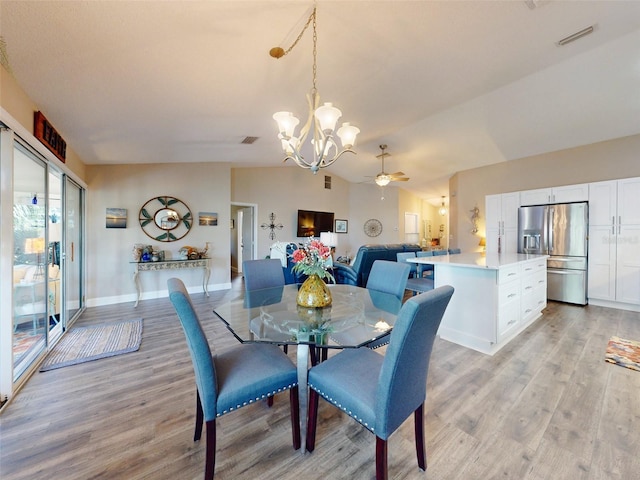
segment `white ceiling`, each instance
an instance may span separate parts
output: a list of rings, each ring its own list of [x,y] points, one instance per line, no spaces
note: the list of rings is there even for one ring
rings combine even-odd
[[[391,157],[385,161],[386,172],[401,170],[412,178],[401,186],[437,204],[447,192],[447,180],[455,171],[640,133],[640,1],[569,1],[531,0],[533,10],[523,1],[318,1],[318,88],[322,101],[331,101],[343,111],[343,119],[360,127],[356,156],[345,155],[327,170],[355,183],[379,172],[379,144],[387,144]],[[305,96],[311,86],[311,38],[308,32],[290,54],[276,61],[267,54],[272,46],[289,47],[303,26],[314,4],[309,1],[0,1],[0,25],[14,77],[86,164],[189,162],[230,162],[239,166],[281,166],[282,156],[272,113],[288,109],[304,120],[307,113]],[[592,24],[596,32],[562,48],[554,42]],[[245,135],[260,137],[253,145],[240,144]]]

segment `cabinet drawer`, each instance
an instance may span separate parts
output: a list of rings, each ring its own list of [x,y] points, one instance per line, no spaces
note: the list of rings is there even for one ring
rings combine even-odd
[[[514,301],[500,307],[498,315],[498,342],[513,329],[517,326],[520,318],[520,302]]]
[[[503,284],[510,281],[517,280],[520,276],[520,266],[517,264],[512,265],[500,268],[498,271],[498,280],[499,284]]]
[[[519,282],[511,282],[513,283],[508,283],[500,287],[498,297],[498,305],[501,306],[513,301],[518,301],[521,294],[521,288]]]

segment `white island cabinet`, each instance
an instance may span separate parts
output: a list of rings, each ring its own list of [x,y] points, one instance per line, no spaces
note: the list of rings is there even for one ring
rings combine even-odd
[[[434,265],[434,286],[450,285],[454,287],[455,291],[443,318],[438,333],[441,338],[481,352],[492,355],[542,315],[542,311],[547,305],[547,294],[546,255],[471,253],[411,259],[412,262]]]

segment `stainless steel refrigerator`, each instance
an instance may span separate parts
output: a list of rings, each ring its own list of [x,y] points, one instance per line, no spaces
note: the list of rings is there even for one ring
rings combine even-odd
[[[547,299],[583,305],[587,304],[587,256],[588,234],[588,202],[575,203],[535,206],[520,207],[518,218],[518,252],[522,253],[551,255],[547,261]]]

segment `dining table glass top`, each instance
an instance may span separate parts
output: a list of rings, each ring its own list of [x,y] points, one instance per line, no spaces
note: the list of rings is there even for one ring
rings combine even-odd
[[[217,306],[214,310],[215,315],[221,319],[241,343],[260,342],[282,344],[303,344],[323,346],[330,348],[358,348],[391,332],[402,302],[393,295],[350,285],[334,284],[329,285],[333,301],[331,306],[323,308],[310,308],[298,306],[296,300],[299,285],[292,284],[274,288],[253,291]]]

